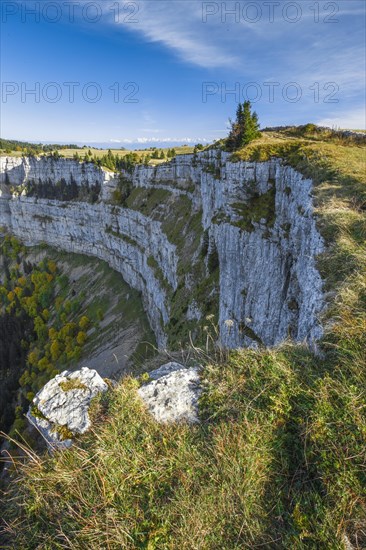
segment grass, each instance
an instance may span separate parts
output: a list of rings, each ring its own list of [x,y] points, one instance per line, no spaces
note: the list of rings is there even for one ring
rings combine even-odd
[[[147,263],[148,265],[153,271],[155,277],[159,282],[160,285],[162,289],[168,290],[170,289],[170,285],[168,281],[165,277],[163,272],[159,264],[155,259],[153,255],[150,255],[147,259]]]
[[[273,157],[281,157],[289,164],[309,178],[313,179],[316,184],[332,181],[337,188],[337,193],[347,197],[352,190],[362,204],[366,201],[365,177],[366,161],[365,153],[366,147],[365,143],[356,143],[324,141],[294,137],[276,133],[265,132],[260,139],[254,141],[246,147],[236,152],[232,156],[234,161],[243,160],[257,161],[261,162],[266,161]]]
[[[255,141],[233,154],[233,160],[266,161],[273,157],[280,157],[289,165],[301,172],[304,176],[312,179],[314,183],[314,201],[318,227],[328,246],[326,253],[319,258],[318,264],[328,290],[335,289],[341,283],[346,284],[347,277],[357,270],[362,271],[366,268],[365,252],[366,230],[365,214],[366,204],[366,142],[355,142],[350,139],[342,139],[329,133],[314,132],[307,135],[305,131],[300,132],[291,128],[280,133],[264,132],[261,139]]]
[[[348,353],[333,354],[331,359],[317,360],[305,348],[290,346],[274,351],[245,350],[231,353],[224,361],[207,362],[203,375],[204,395],[201,401],[201,426],[160,426],[150,417],[137,395],[138,382],[128,377],[105,397],[94,411],[96,421],[93,431],[81,438],[73,448],[49,457],[36,456],[19,468],[18,475],[22,482],[9,487],[5,516],[17,547],[26,548],[160,548],[223,548],[344,548],[344,535],[358,548],[363,548],[366,540],[364,439],[366,435],[364,419],[365,403],[362,391],[366,381],[358,353],[365,344],[365,333],[360,332]]]
[[[131,192],[129,196],[126,201],[126,205],[127,207],[138,211],[142,213],[147,216],[151,216],[154,212],[154,210],[159,208],[163,204],[167,202],[172,198],[172,194],[169,190],[161,189],[156,189],[134,188]]]
[[[73,448],[51,456],[39,455],[27,449],[28,461],[17,461],[13,482],[4,491],[3,523],[10,548],[164,549],[222,549],[289,548],[297,550],[328,548],[334,550],[347,548],[362,549],[366,547],[366,259],[365,186],[363,166],[363,146],[284,135],[268,135],[236,155],[244,157],[253,155],[265,159],[281,151],[284,159],[315,181],[314,191],[318,224],[327,244],[326,252],[317,259],[329,293],[328,310],[323,320],[325,331],[318,356],[302,346],[288,343],[276,349],[241,350],[234,352],[212,349],[190,351],[190,361],[202,364],[201,425],[158,425],[147,412],[137,394],[138,381],[127,377],[101,397],[95,409],[93,430],[78,439]]]
[[[59,383],[60,388],[65,392],[66,392],[77,389],[86,390],[89,388],[83,383],[82,383],[80,379],[76,378],[70,378],[66,380]]]

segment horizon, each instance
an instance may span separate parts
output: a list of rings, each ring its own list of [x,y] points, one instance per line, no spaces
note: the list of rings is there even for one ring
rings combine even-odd
[[[68,145],[76,145],[79,149],[88,148],[98,150],[109,150],[114,151],[127,150],[136,151],[151,151],[151,149],[159,149],[182,148],[186,147],[190,148],[200,144],[204,146],[212,145],[215,141],[201,140],[203,141],[194,141],[190,140],[186,142],[182,141],[148,141],[134,142],[127,140],[122,140],[117,143],[116,141],[108,142],[80,142],[71,140],[67,141],[59,141],[55,140],[51,141],[43,141],[20,139],[9,140],[10,141],[28,142],[32,144],[45,146],[50,145],[59,145],[63,146]],[[350,129],[347,128],[323,127],[325,129],[341,132],[347,132],[364,133],[364,129],[358,129],[354,128]],[[271,127],[261,129],[262,132],[271,131]],[[284,129],[292,126],[283,126],[282,128]],[[7,138],[0,137],[0,139],[7,140]]]
[[[1,65],[2,70],[1,119],[1,135],[9,139],[49,143],[102,144],[110,148],[207,143],[223,138],[228,132],[228,119],[234,117],[237,103],[250,98],[262,127],[306,124],[312,122],[321,126],[365,129],[364,86],[365,82],[364,27],[365,3],[361,0],[341,0],[327,3],[301,2],[200,2],[189,0],[155,0],[82,2],[36,2],[2,2]]]

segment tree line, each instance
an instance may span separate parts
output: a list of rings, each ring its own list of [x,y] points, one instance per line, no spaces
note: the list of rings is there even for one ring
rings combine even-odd
[[[69,149],[81,149],[78,145],[74,144],[42,144],[40,143],[36,144],[25,141],[14,140],[0,139],[0,149],[4,151],[6,154],[10,154],[15,151],[24,153],[27,156],[33,156],[48,152]]]
[[[109,149],[105,155],[100,156],[94,155],[90,149],[86,151],[84,155],[80,155],[77,151],[72,158],[79,163],[80,161],[92,163],[100,167],[104,167],[112,171],[117,172],[124,170],[131,172],[136,164],[148,165],[151,159],[169,160],[176,156],[176,151],[173,147],[166,152],[162,149],[153,149],[145,154],[139,154],[135,152],[130,152],[122,156],[115,154]]]
[[[80,200],[89,202],[93,204],[98,200],[101,189],[101,185],[97,180],[93,185],[86,182],[79,186],[71,174],[70,182],[68,182],[63,178],[56,182],[53,182],[52,179],[44,180],[32,180],[27,183],[26,190],[27,197],[37,197],[43,199],[47,199],[63,201],[67,201]]]

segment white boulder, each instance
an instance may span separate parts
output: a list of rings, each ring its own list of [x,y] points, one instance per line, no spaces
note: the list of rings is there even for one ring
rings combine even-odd
[[[85,433],[91,426],[90,419],[88,414],[91,401],[96,395],[107,390],[108,386],[96,371],[85,367],[76,372],[65,371],[58,375],[47,383],[35,396],[27,414],[28,420],[44,437],[49,446],[58,448],[69,447],[72,442],[72,436]]]
[[[182,365],[174,362],[170,362],[151,372],[148,374],[152,381],[138,389],[138,393],[145,403],[149,411],[158,422],[164,423],[181,422],[195,423],[199,422],[198,411],[198,401],[201,394],[199,371],[198,367],[190,368],[186,368]]]

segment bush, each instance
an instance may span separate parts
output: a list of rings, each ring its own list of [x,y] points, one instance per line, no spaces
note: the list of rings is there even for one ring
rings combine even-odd
[[[78,332],[76,340],[78,345],[81,346],[83,346],[86,341],[87,337],[85,332],[81,331],[79,332]]]

